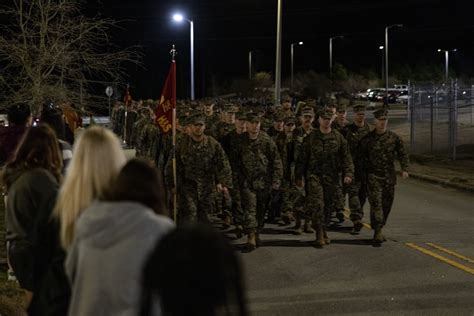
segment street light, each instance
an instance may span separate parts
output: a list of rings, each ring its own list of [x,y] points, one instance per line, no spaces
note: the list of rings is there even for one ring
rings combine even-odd
[[[294,74],[294,46],[296,45],[300,45],[301,47],[304,43],[301,41],[297,43],[292,43],[291,46],[291,87],[293,90]]]
[[[173,16],[173,20],[177,22],[181,22],[185,20],[190,23],[190,55],[191,75],[191,100],[195,100],[194,78],[194,25],[193,21],[186,18],[181,14],[174,14]]]
[[[384,103],[387,104],[388,104],[388,69],[389,71],[388,62],[388,30],[393,27],[403,27],[403,25],[401,24],[396,24],[392,25],[385,27],[385,89],[385,99]]]
[[[379,50],[383,51],[382,52],[381,57],[382,60],[381,61],[381,77],[383,82],[384,74],[384,54],[383,49],[384,51],[384,46],[380,45],[382,46],[379,46]]]
[[[277,29],[276,52],[276,57],[275,76],[274,106],[280,104],[281,77],[281,57],[282,35],[282,0],[278,0],[277,13]]]
[[[331,37],[329,39],[329,67],[330,77],[332,74],[332,70],[333,58],[333,54],[332,43],[333,39],[342,38],[344,38],[344,36],[343,36],[339,35],[341,36],[337,36]]]
[[[456,52],[457,50],[458,49],[446,50],[438,49],[438,52],[444,52],[445,54],[445,78],[446,82],[448,82],[449,76],[449,52]]]

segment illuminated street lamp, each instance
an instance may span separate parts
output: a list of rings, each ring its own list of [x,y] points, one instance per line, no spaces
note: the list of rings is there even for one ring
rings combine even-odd
[[[458,49],[446,50],[438,49],[438,52],[444,52],[445,54],[445,78],[446,82],[448,82],[449,76],[449,52],[456,52],[457,50]]]
[[[173,20],[180,23],[184,20],[185,20],[190,23],[190,54],[191,74],[191,100],[195,100],[194,78],[194,25],[193,21],[186,18],[181,14],[174,14],[173,16]]]
[[[292,43],[291,46],[291,88],[293,88],[294,76],[294,46],[297,45],[302,46],[304,43],[301,41],[297,43]]]
[[[380,45],[382,46],[379,46],[379,50],[383,51],[382,52],[381,57],[382,55],[381,59],[382,57],[381,64],[381,77],[383,82],[384,74],[384,53],[383,49],[384,51],[384,46]]]

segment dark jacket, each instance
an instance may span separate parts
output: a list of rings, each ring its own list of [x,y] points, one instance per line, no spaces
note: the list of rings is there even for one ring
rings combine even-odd
[[[27,129],[25,126],[9,126],[5,127],[0,127],[0,166],[5,164],[13,155],[22,137]]]

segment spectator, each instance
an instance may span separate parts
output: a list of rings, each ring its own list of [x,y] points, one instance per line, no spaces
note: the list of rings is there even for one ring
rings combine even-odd
[[[49,102],[43,105],[41,113],[41,123],[48,124],[55,132],[58,139],[63,160],[63,175],[72,157],[72,148],[70,144],[65,141],[65,125],[61,108],[57,106],[51,102]]]
[[[162,315],[184,316],[203,315],[247,315],[246,301],[244,293],[243,278],[240,262],[229,242],[221,234],[205,224],[200,223],[199,225],[187,226],[181,226],[164,238],[157,245],[146,263],[143,277],[142,316],[157,315],[154,307],[156,303],[152,298],[157,298],[161,304]]]
[[[32,119],[31,110],[29,105],[25,103],[18,103],[13,105],[8,108],[7,117],[9,126],[4,126],[0,127],[0,166],[3,166],[12,156],[17,146],[28,127],[32,126]]]
[[[7,234],[6,238],[9,242],[9,260],[21,287],[26,290],[28,311],[28,315],[63,315],[67,310],[69,295],[68,286],[63,267],[64,254],[59,244],[57,223],[50,221],[61,177],[62,162],[57,139],[53,130],[47,126],[33,127],[25,134],[14,156],[6,166],[2,181],[7,188],[8,196],[6,220]]]
[[[86,210],[77,222],[75,238],[69,250],[66,262],[66,270],[72,285],[72,296],[69,315],[138,315],[139,308],[140,278],[144,263],[150,251],[161,237],[175,227],[173,223],[167,216],[167,210],[165,206],[165,190],[157,169],[144,160],[133,159],[126,164],[119,174],[116,181],[107,196],[107,201],[96,201]]]
[[[110,131],[102,127],[94,126],[84,131],[73,148],[74,155],[71,161],[58,197],[54,212],[60,223],[60,238],[62,246],[67,250],[71,244],[74,237],[75,225],[80,214],[96,199],[103,199],[105,196],[106,189],[110,188],[120,170],[126,162],[125,154],[120,146],[118,138]]]

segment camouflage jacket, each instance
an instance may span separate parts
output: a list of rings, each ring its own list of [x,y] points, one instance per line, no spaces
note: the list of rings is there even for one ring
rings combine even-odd
[[[227,157],[221,145],[214,138],[207,136],[200,142],[196,142],[191,137],[187,136],[182,138],[176,146],[176,162],[178,185],[191,182],[196,185],[201,187],[214,185],[219,183],[227,187],[232,188],[232,177],[231,168]],[[168,173],[170,168],[166,167]],[[169,179],[169,175],[165,178]]]
[[[270,137],[269,135],[262,131],[261,130],[257,140],[251,140],[246,132],[243,136],[243,140],[239,149],[239,182],[242,187],[249,187],[255,190],[270,189],[273,183],[280,185],[283,175],[283,165],[276,145]]]
[[[284,170],[288,169],[288,159],[287,142],[288,142],[286,134],[282,131],[278,131],[273,127],[271,127],[267,133],[272,139],[275,143],[276,145],[281,158]]]
[[[361,141],[364,137],[370,133],[370,127],[366,122],[363,127],[359,127],[353,123],[352,123],[344,127],[343,134],[346,138],[349,148],[350,153],[354,164],[355,172],[355,178],[360,179],[364,170],[365,172],[363,154],[361,148]]]
[[[314,128],[311,128],[309,132],[306,132],[302,126],[300,126],[293,131],[293,138],[292,136],[293,143],[293,152],[294,154],[293,161],[297,161],[298,155],[300,151],[301,146],[305,138],[309,135],[310,135]]]
[[[205,134],[211,136],[215,139],[219,139],[219,127],[220,121],[218,115],[214,113],[213,115],[209,116],[205,116],[205,122],[206,126],[205,130]]]
[[[218,125],[218,140],[220,141],[228,134],[232,131],[235,130],[235,126],[236,125],[223,122],[220,122]]]
[[[327,134],[323,134],[319,129],[314,129],[309,136],[305,138],[301,146],[295,166],[295,179],[300,180],[309,175],[316,175],[320,176],[325,175],[338,178],[341,173],[345,176],[353,178],[354,170],[354,166],[348,149],[347,142],[344,138],[338,131],[334,130]]]
[[[367,169],[367,173],[376,175],[376,176],[389,178],[396,181],[395,164],[394,166],[395,159],[398,159],[400,163],[402,171],[408,171],[409,157],[402,140],[398,135],[391,131],[387,131],[383,134],[380,135],[374,130],[361,140],[361,148],[364,161],[364,165]]]

